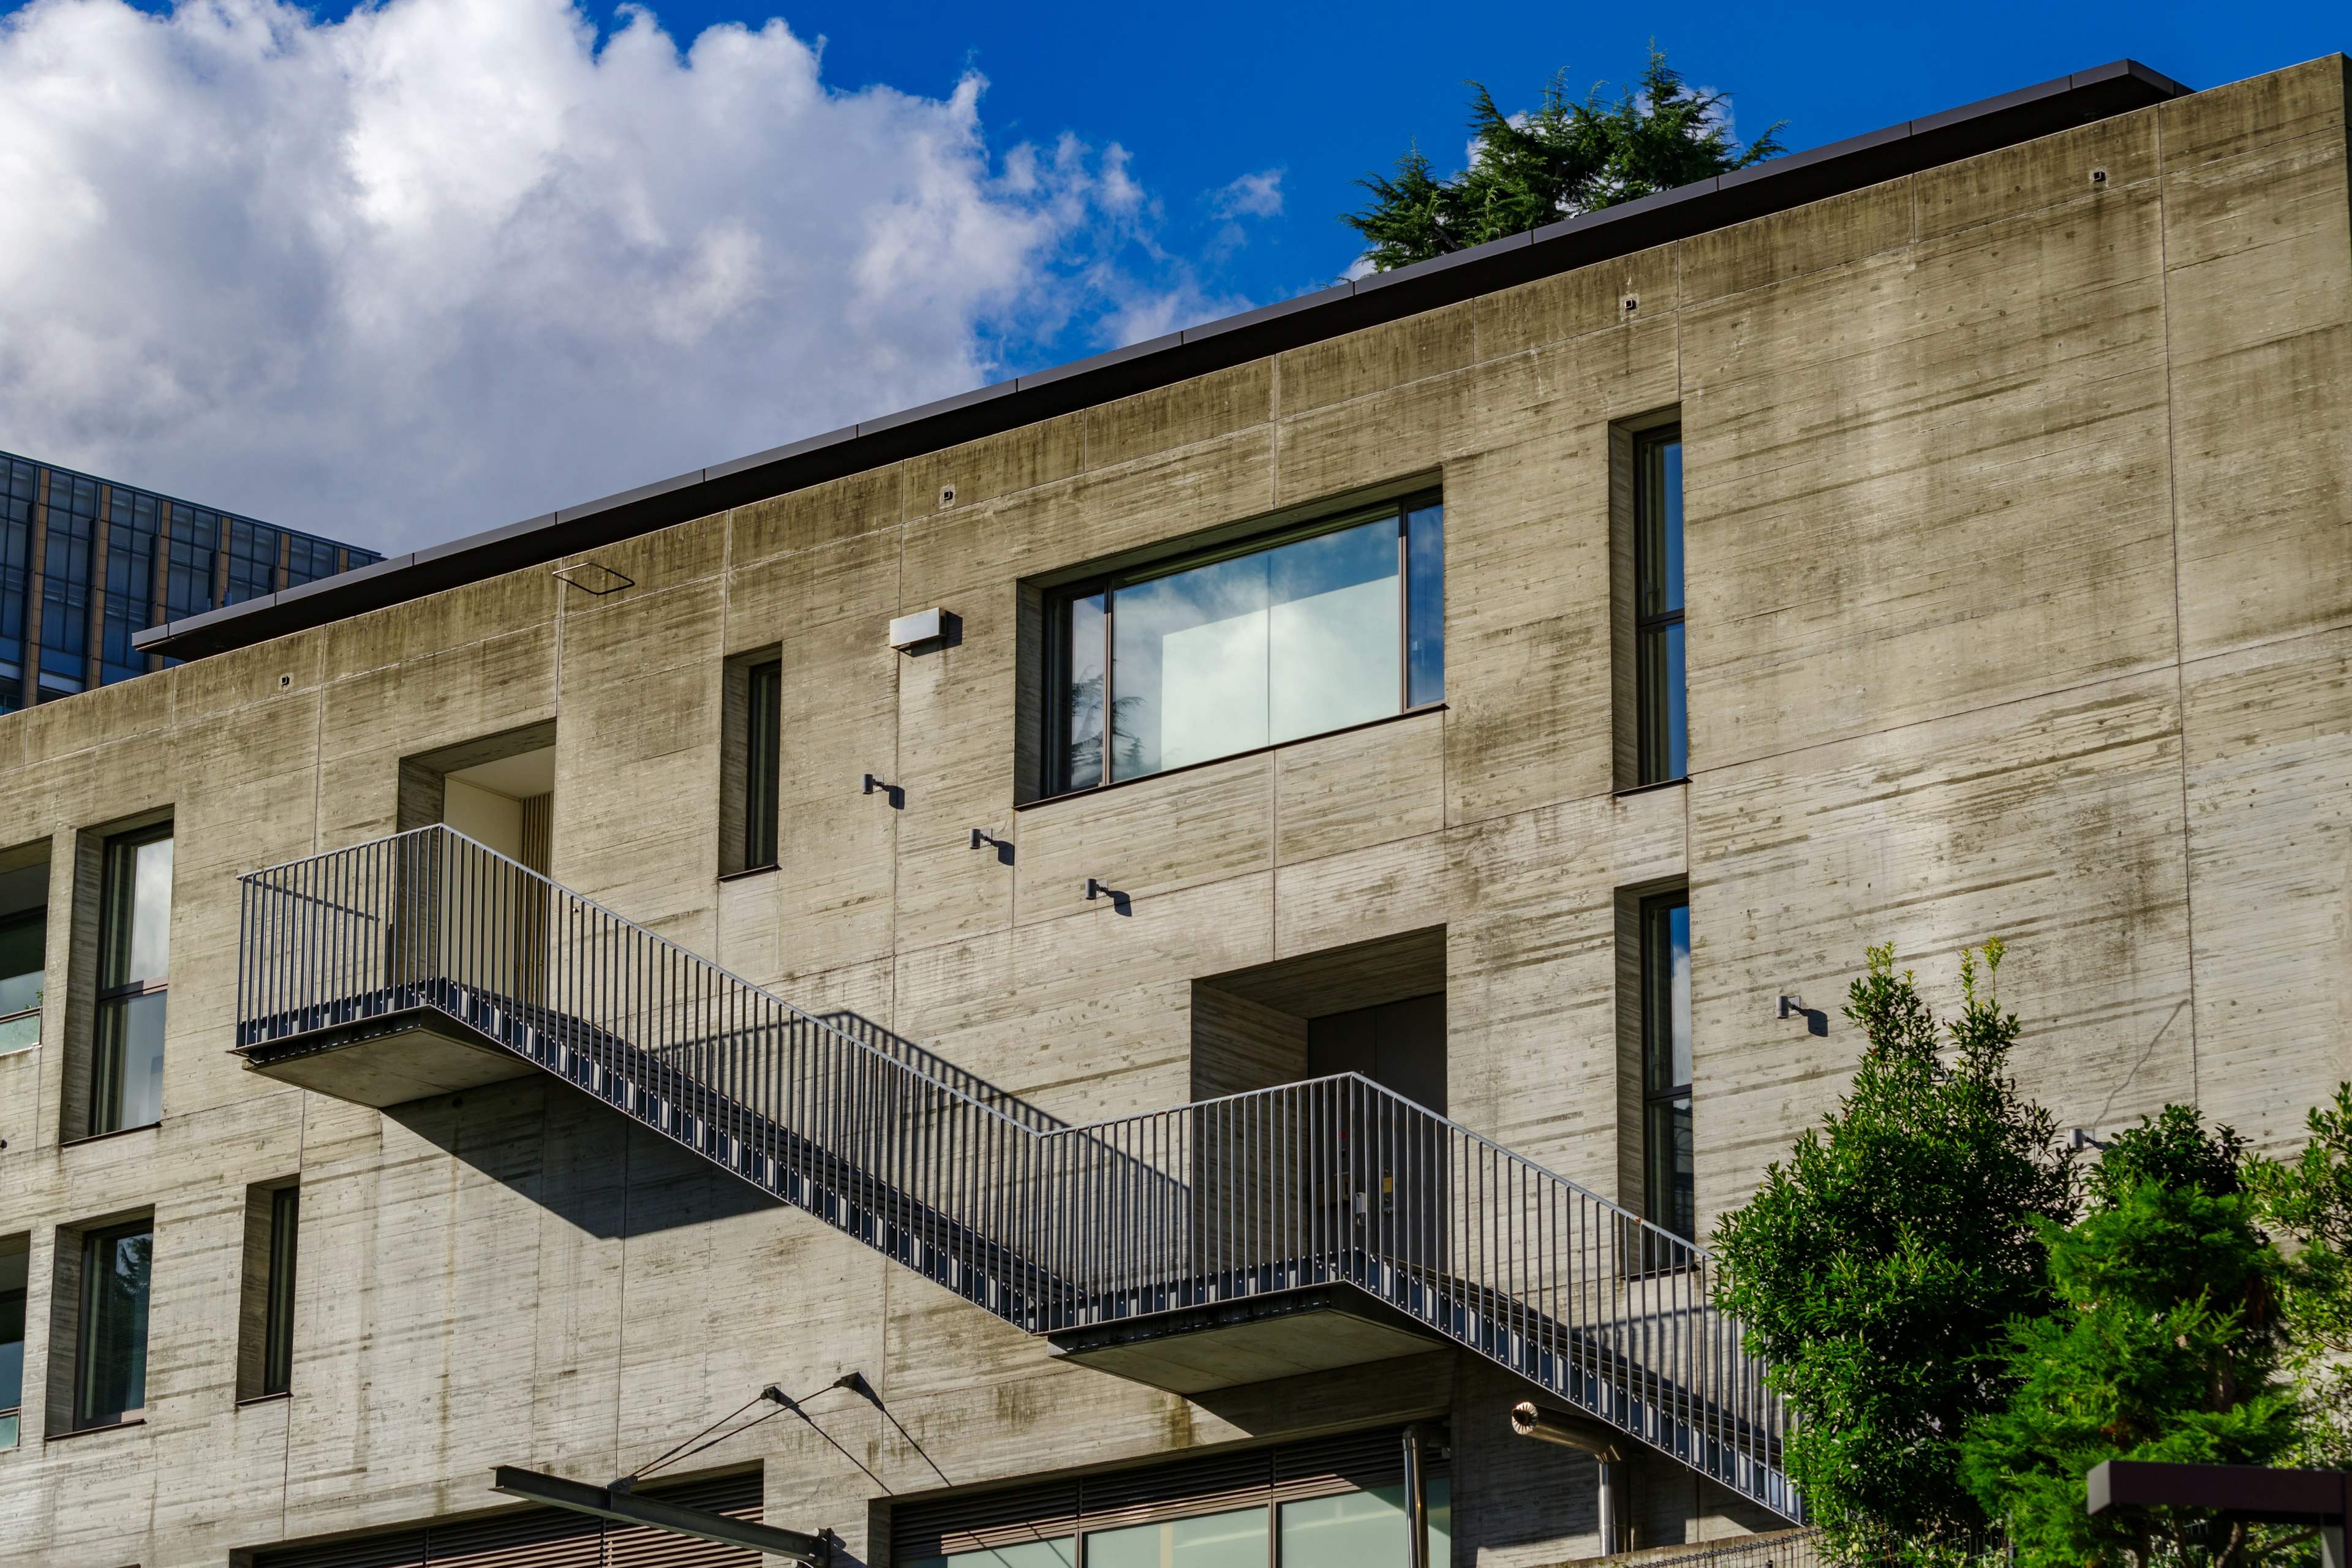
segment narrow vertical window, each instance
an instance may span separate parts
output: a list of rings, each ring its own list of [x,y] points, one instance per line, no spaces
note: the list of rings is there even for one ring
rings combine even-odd
[[[747,671],[747,695],[744,798],[745,803],[744,862],[746,868],[772,867],[778,863],[782,667],[780,659],[753,666]]]
[[[45,986],[46,909],[37,909],[26,912],[0,916],[0,1056],[38,1046]]]
[[[1049,744],[1049,794],[1087,788],[1108,781],[1108,592],[1099,585],[1073,592],[1061,600],[1052,677],[1054,733]]]
[[[155,1123],[161,1115],[173,856],[172,829],[167,826],[110,839],[105,844],[100,915],[97,1047],[92,1064],[89,1131],[93,1134]]]
[[[1685,704],[1682,468],[1679,426],[1668,426],[1641,433],[1634,440],[1634,560],[1636,691],[1640,784],[1684,778],[1687,772]]]
[[[299,1187],[289,1186],[272,1192],[266,1287],[261,1394],[284,1394],[290,1386],[294,1302],[299,1196]]]
[[[719,869],[722,877],[768,869],[777,866],[780,850],[782,672],[781,650],[772,647],[730,657],[723,666],[722,744],[720,764]]]
[[[1407,559],[1408,672],[1407,707],[1417,707],[1443,700],[1444,694],[1444,542],[1443,506],[1433,503],[1411,510],[1405,515],[1405,548]]]
[[[1643,1053],[1645,1215],[1654,1226],[1695,1240],[1695,1191],[1691,1119],[1692,1045],[1689,915],[1686,893],[1676,892],[1644,900],[1640,910],[1642,1013]]]
[[[83,1238],[75,1371],[74,1425],[77,1428],[108,1424],[142,1414],[146,1401],[147,1344],[152,1242],[152,1222],[143,1221],[89,1233]]]
[[[236,1385],[239,1401],[286,1394],[290,1389],[294,1340],[300,1194],[298,1178],[288,1178],[248,1187],[247,1194]]]
[[[28,1288],[29,1237],[22,1235],[0,1238],[0,1450],[16,1446],[19,1436]]]

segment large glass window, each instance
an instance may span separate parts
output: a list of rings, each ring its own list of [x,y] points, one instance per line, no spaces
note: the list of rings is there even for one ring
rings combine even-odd
[[[1120,781],[1343,728],[1444,700],[1443,506],[1432,497],[1274,538],[1073,587],[1055,597],[1046,791],[1054,794]]]
[[[0,1237],[0,1449],[14,1447],[18,1442],[22,1394],[29,1261],[28,1237]]]
[[[39,1044],[41,1010],[45,994],[46,910],[36,910],[0,918],[0,1055],[34,1047]]]
[[[98,1032],[91,1082],[89,1132],[94,1134],[160,1121],[167,980],[173,842],[169,825],[109,840],[105,847],[100,920]]]
[[[1393,1485],[1283,1504],[1281,1510],[1280,1568],[1372,1568],[1379,1564],[1400,1564],[1407,1562],[1408,1523],[1403,1486]],[[1450,1563],[1450,1479],[1436,1476],[1425,1481],[1427,1563],[1440,1568]]]
[[[1692,1042],[1689,912],[1686,894],[1676,892],[1645,900],[1641,908],[1642,1020],[1644,1060],[1646,1216],[1651,1223],[1685,1238],[1695,1239],[1695,1187],[1691,1119]]]
[[[1087,1568],[1268,1568],[1268,1509],[1259,1507],[1088,1533],[1086,1539]]]
[[[75,1426],[79,1427],[111,1423],[144,1410],[152,1234],[150,1222],[142,1222],[89,1233],[84,1237],[76,1363]]]
[[[1678,426],[1646,431],[1635,437],[1635,635],[1640,784],[1682,778],[1687,773],[1681,437]]]
[[[935,1557],[908,1560],[905,1568],[1076,1568],[1076,1538],[1065,1536],[987,1547]]]
[[[1344,1434],[1249,1452],[1189,1456],[1159,1465],[1043,1481],[1012,1489],[909,1501],[893,1508],[894,1568],[1405,1568],[1409,1559],[1402,1430],[1391,1429]],[[1442,1450],[1424,1450],[1429,1562],[1440,1568],[1450,1561],[1449,1464]]]

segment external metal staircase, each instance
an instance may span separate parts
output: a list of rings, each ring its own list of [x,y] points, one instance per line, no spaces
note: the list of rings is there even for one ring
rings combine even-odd
[[[436,826],[247,875],[242,880],[237,1048],[255,1070],[362,1104],[389,1105],[541,1070],[551,1075],[1084,1363],[1184,1391],[1453,1343],[1488,1358],[1557,1401],[1793,1520],[1803,1511],[1781,1466],[1788,1415],[1715,1299],[1710,1256],[1462,1127],[1351,1074],[1074,1127],[850,1015],[820,1019],[453,831]]]

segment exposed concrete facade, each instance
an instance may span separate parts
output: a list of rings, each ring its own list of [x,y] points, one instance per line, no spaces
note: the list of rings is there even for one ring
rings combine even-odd
[[[2178,1099],[2275,1145],[2352,1066],[2352,258],[2344,59],[2336,57],[594,551],[634,586],[591,596],[538,569],[459,588],[0,720],[0,845],[51,842],[50,974],[86,973],[93,879],[68,875],[89,831],[168,808],[177,835],[163,1122],[83,1143],[60,1136],[81,1003],[68,977],[37,1049],[0,1059],[0,1232],[32,1237],[25,1442],[0,1456],[0,1560],[79,1568],[225,1563],[235,1550],[482,1509],[494,1463],[604,1479],[774,1383],[798,1392],[858,1368],[960,1485],[1440,1413],[1454,1420],[1456,1561],[1505,1568],[1592,1552],[1590,1462],[1508,1438],[1502,1374],[1452,1352],[1187,1401],[1089,1371],[549,1083],[528,1080],[381,1113],[267,1082],[233,1058],[238,872],[394,832],[404,758],[552,721],[551,877],[812,1010],[849,1007],[1075,1121],[1192,1098],[1195,981],[1373,938],[1444,927],[1450,1116],[1603,1195],[1621,1194],[1619,892],[1683,879],[1691,893],[1701,1233],[1842,1089],[1859,1040],[1774,1019],[1777,993],[1831,1003],[1876,941],[1948,995],[1959,947],[2003,935],[2025,1085],[2068,1125],[2112,1128]],[[1022,584],[1041,574],[1419,476],[1441,482],[1448,515],[1446,708],[1019,810]],[[1614,790],[1611,425],[1678,405],[1685,439],[1691,777],[1633,794]],[[146,1422],[44,1440],[56,1229],[152,1208],[157,1227]],[[784,660],[782,870],[719,879],[722,670],[729,656],[774,643]],[[236,1403],[247,1188],[300,1173],[304,1251],[291,1397]],[[880,1568],[874,1488],[805,1428],[776,1421],[728,1453],[763,1460],[771,1521],[834,1530]],[[1660,1463],[1640,1483],[1642,1545],[1767,1526],[1759,1513]],[[872,1410],[842,1404],[828,1425],[896,1489],[938,1481]],[[936,605],[962,617],[959,646],[909,658],[885,645],[889,618]],[[975,826],[1018,844],[1014,865],[968,847]],[[1129,896],[1123,912],[1080,896],[1092,875]],[[868,771],[904,789],[903,810],[856,787]]]

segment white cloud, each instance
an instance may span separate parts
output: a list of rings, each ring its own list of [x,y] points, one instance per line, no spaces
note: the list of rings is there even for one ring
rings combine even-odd
[[[1241,175],[1218,191],[1212,211],[1221,219],[1241,216],[1269,217],[1280,216],[1285,207],[1281,183],[1285,171],[1278,168]]]
[[[1002,350],[1077,328],[1108,342],[1220,305],[1180,277],[1160,289],[1118,265],[1151,214],[1120,153],[1070,141],[990,156],[972,76],[942,100],[824,87],[816,53],[781,23],[709,29],[683,54],[641,9],[603,44],[567,0],[391,0],[330,25],[273,0],[184,0],[163,17],[110,0],[37,0],[0,27],[0,446],[358,542],[402,549],[498,524],[992,380]]]

